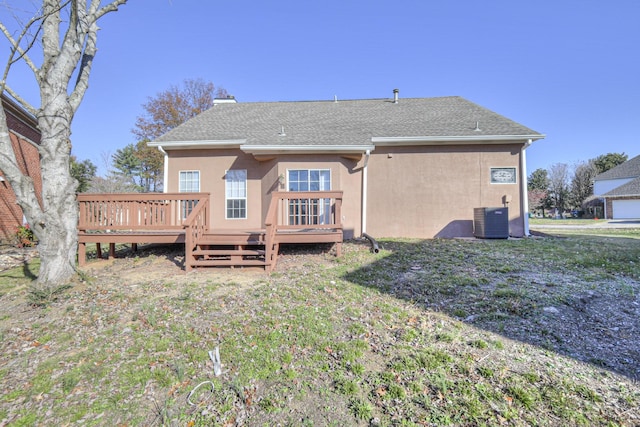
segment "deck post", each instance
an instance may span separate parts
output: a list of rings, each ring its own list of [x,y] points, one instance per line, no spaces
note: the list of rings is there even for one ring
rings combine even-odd
[[[96,243],[96,255],[97,259],[101,259],[103,258],[102,256],[101,243]]]
[[[115,257],[115,243],[109,243],[109,259],[114,259]]]
[[[82,242],[81,241],[78,245],[78,263],[79,267],[83,267],[85,265],[86,261],[86,244]]]

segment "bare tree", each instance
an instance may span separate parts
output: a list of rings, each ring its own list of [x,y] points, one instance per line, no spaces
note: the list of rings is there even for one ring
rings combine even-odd
[[[548,172],[549,184],[549,192],[552,199],[558,215],[562,215],[567,205],[569,193],[569,168],[567,164],[563,163],[556,163],[551,166]]]
[[[128,177],[119,172],[114,169],[113,160],[113,156],[108,152],[101,152],[102,165],[107,172],[105,176],[94,176],[89,184],[87,192],[90,193],[120,193],[137,192],[138,188],[131,181]]]
[[[0,83],[0,93],[5,91],[36,117],[42,136],[38,147],[41,163],[43,186],[42,206],[37,200],[31,179],[22,174],[17,164],[10,140],[4,112],[0,108],[0,167],[17,196],[18,202],[38,239],[41,262],[38,281],[41,286],[52,287],[64,282],[75,274],[75,256],[77,248],[77,232],[78,212],[75,193],[78,183],[70,174],[71,132],[71,122],[86,92],[94,58],[97,51],[98,20],[107,14],[116,10],[128,0],[113,0],[103,6],[99,0],[42,0],[41,6],[26,23],[18,23],[18,30],[11,31],[11,25],[3,17],[0,23],[0,30],[9,43],[10,48]],[[38,108],[32,106],[18,95],[7,83],[9,73],[13,65],[22,60],[32,72],[40,94],[40,104]]]

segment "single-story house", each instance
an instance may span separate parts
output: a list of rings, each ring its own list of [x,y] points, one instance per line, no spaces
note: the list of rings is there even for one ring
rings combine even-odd
[[[636,219],[640,218],[640,155],[639,155],[601,174],[597,175],[594,179],[594,195],[604,199],[604,214],[606,219]]]
[[[14,101],[3,93],[1,97],[1,102],[5,115],[10,137],[19,167],[23,173],[33,179],[36,195],[41,201],[42,193],[42,184],[39,153],[37,147],[40,142],[41,135],[37,125],[37,119],[22,108]],[[15,235],[17,228],[25,223],[22,210],[17,203],[16,195],[0,170],[0,240],[11,240]]]
[[[541,139],[544,135],[460,97],[402,98],[395,89],[391,98],[379,99],[284,102],[238,102],[232,97],[216,100],[213,107],[149,143],[164,153],[164,192],[206,192],[211,194],[210,226],[218,230],[263,228],[271,192],[334,190],[344,192],[340,212],[345,238],[359,237],[365,233],[373,237],[411,237],[420,238],[474,236],[474,207],[508,207],[508,223],[510,236],[528,235],[527,177],[525,151],[533,141]],[[316,223],[322,223],[327,207],[316,201],[314,207],[297,203],[288,213],[298,215],[301,211],[313,210]]]

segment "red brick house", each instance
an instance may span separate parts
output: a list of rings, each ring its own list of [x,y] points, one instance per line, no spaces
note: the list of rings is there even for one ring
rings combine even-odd
[[[37,198],[41,201],[42,193],[42,183],[38,149],[36,145],[40,143],[41,134],[37,127],[37,120],[6,95],[2,94],[1,103],[4,110],[11,140],[18,164],[23,173],[33,178]],[[15,234],[17,227],[23,224],[24,220],[22,209],[17,203],[16,196],[11,186],[0,169],[0,240],[11,240]]]

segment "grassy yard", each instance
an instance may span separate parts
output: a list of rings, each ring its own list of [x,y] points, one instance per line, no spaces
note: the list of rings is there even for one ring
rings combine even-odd
[[[315,250],[285,253],[276,272],[270,275],[252,270],[208,270],[186,275],[178,269],[179,254],[168,250],[89,264],[87,281],[78,281],[44,309],[30,306],[27,287],[38,263],[0,273],[0,425],[156,425],[161,426],[304,425],[419,426],[536,425],[635,426],[640,424],[640,344],[636,344],[640,325],[640,240],[613,233],[604,237],[571,235],[531,239],[499,240],[383,240],[381,253],[373,254],[363,242],[346,243],[341,259]],[[219,347],[223,373],[216,377],[209,352]]]
[[[608,220],[602,219],[591,219],[569,218],[565,219],[543,218],[534,218],[529,218],[530,225],[573,225],[571,226],[580,225],[589,225],[604,224],[608,222]]]

